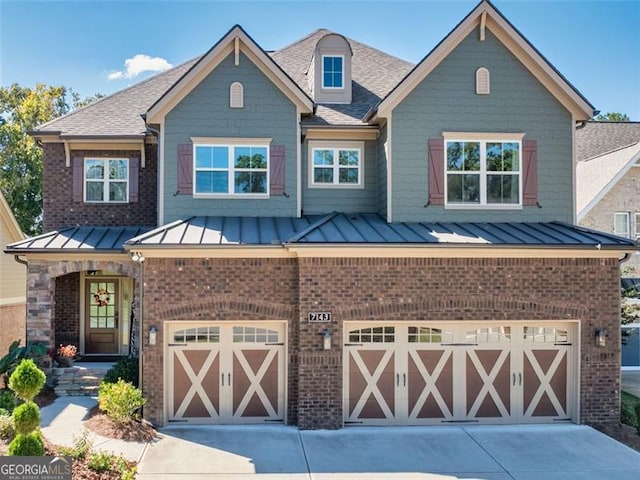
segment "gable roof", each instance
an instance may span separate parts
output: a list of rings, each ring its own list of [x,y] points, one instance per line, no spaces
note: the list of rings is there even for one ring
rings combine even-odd
[[[352,48],[352,104],[317,104],[315,115],[303,120],[304,125],[362,125],[365,114],[393,89],[404,76],[414,67],[413,63],[398,58],[342,35]],[[308,79],[308,73],[317,42],[328,34],[338,34],[326,29],[319,29],[295,42],[269,54],[308,95],[312,95]]]
[[[244,30],[241,26],[235,25],[207,52],[201,57],[167,90],[156,100],[146,113],[147,121],[155,123],[192,90],[229,54],[241,50],[275,84],[295,103],[301,108],[302,113],[311,113],[313,109],[313,101],[286,73]]]
[[[7,225],[9,237],[17,241],[26,238],[20,227],[9,205],[1,191],[0,192],[0,220],[6,225]]]
[[[576,139],[575,143],[576,151],[576,160],[581,161],[596,157],[633,144],[640,141],[640,122],[621,122],[591,121],[586,123],[584,127],[576,130]]]
[[[640,141],[635,143],[589,159],[578,162],[576,168],[576,200],[577,220],[579,223],[589,211],[617,184],[632,167],[640,162]]]
[[[476,28],[488,28],[525,66],[574,116],[576,120],[587,120],[593,117],[595,113],[593,105],[572,85],[488,0],[481,0],[479,4],[426,56],[419,63],[379,104],[376,109],[379,115],[383,117],[387,116],[422,80],[427,77],[454,48]]]
[[[126,88],[84,107],[78,109],[66,115],[55,119],[39,126],[31,132],[34,136],[45,135],[58,135],[62,138],[101,137],[101,138],[144,137],[146,130],[145,122],[141,117],[156,100],[195,64],[199,57],[188,61],[171,69],[153,76],[130,87]]]

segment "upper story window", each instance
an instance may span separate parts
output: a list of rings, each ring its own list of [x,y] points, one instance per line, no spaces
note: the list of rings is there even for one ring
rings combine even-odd
[[[496,139],[478,139],[474,138],[462,139],[445,139],[446,203],[448,207],[462,206],[466,208],[470,206],[522,206],[522,177],[521,173],[522,157],[521,141]]]
[[[267,145],[254,145],[194,144],[194,196],[223,195],[256,196],[262,197],[268,195],[269,176],[269,149]]]
[[[318,141],[309,143],[309,186],[314,187],[342,187],[361,188],[364,184],[363,176],[364,166],[364,142],[332,142]]]
[[[322,55],[322,88],[331,88],[340,89],[344,88],[344,57],[340,55],[341,56]]]
[[[129,159],[124,159],[84,158],[84,202],[101,202],[124,203],[129,202]]]
[[[629,212],[614,212],[614,234],[620,236],[629,238],[630,234],[630,216]]]

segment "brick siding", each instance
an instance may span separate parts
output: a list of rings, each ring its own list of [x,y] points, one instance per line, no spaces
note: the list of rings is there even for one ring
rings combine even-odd
[[[255,259],[146,259],[143,333],[153,324],[160,325],[167,320],[287,320],[289,325],[288,422],[303,428],[340,428],[342,424],[342,329],[344,321],[365,320],[397,321],[412,320],[435,321],[498,320],[581,320],[580,420],[588,424],[617,422],[619,418],[619,295],[619,265],[616,259],[339,259],[302,258],[298,260]],[[150,347],[144,334],[144,389],[148,400],[144,415],[154,423],[163,423],[163,341],[161,328],[157,344]],[[332,350],[322,351],[321,331],[326,326],[306,322],[307,311],[332,311]],[[594,336],[595,328],[606,328],[608,335],[606,348],[595,347]]]
[[[65,227],[80,225],[121,226],[157,226],[157,145],[145,144],[145,168],[141,168],[139,174],[139,201],[134,203],[120,204],[89,204],[73,201],[73,166],[66,167],[64,147],[62,143],[44,143],[43,206],[43,226],[45,232]],[[106,151],[87,151],[71,150],[71,158],[89,156],[97,157],[126,158],[140,158],[140,150]]]

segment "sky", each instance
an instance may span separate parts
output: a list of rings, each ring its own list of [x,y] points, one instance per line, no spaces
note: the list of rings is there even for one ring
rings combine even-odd
[[[14,83],[31,87],[38,83],[67,86],[83,97],[97,93],[110,94],[136,83],[173,65],[178,65],[206,52],[235,24],[240,24],[264,50],[275,50],[292,43],[318,28],[326,28],[416,64],[476,6],[477,0],[342,1],[338,2],[308,0],[286,1],[250,1],[114,0],[108,1],[0,0],[0,86],[6,87]],[[493,0],[494,4],[527,39],[600,111],[626,113],[633,121],[640,121],[640,0]]]

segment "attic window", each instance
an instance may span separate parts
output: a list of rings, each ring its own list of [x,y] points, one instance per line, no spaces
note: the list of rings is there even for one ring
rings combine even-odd
[[[344,56],[338,56],[322,55],[322,88],[331,88],[340,89],[344,88]]]
[[[488,69],[484,67],[479,67],[476,72],[476,94],[482,95],[486,95],[490,94],[490,73]]]
[[[233,82],[230,87],[230,108],[243,108],[243,85],[239,82]]]

